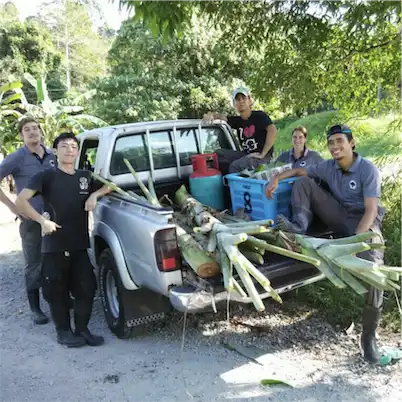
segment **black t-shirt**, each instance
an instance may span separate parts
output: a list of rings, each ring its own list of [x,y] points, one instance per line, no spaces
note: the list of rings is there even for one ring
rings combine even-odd
[[[252,111],[250,116],[248,119],[244,119],[240,116],[228,116],[228,123],[232,128],[237,130],[241,146],[246,153],[262,152],[265,144],[267,132],[267,126],[274,124],[267,113],[260,111]],[[267,155],[273,155],[273,146],[269,151]]]
[[[83,170],[77,170],[74,175],[68,174],[59,169],[48,169],[33,176],[29,182],[27,188],[36,191],[42,195],[44,202],[44,216],[62,226],[53,233],[42,238],[42,253],[50,253],[64,251],[72,251],[85,249],[89,248],[88,219],[88,214],[85,210],[85,203],[91,193],[102,187],[102,183],[95,180],[91,177],[91,172]]]

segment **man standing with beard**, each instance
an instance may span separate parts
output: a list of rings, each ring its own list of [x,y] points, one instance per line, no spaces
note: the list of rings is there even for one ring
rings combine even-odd
[[[239,115],[237,116],[228,116],[210,112],[204,115],[203,122],[210,123],[217,119],[226,121],[233,129],[237,130],[238,135],[243,151],[223,150],[218,150],[219,164],[228,166],[228,168],[222,167],[224,171],[228,170],[229,174],[239,172],[245,169],[254,169],[260,165],[271,161],[273,153],[273,148],[277,130],[270,118],[265,112],[252,110],[253,103],[249,89],[241,87],[235,89],[232,95],[233,105]]]
[[[0,165],[0,182],[5,178],[11,175],[15,182],[18,195],[33,176],[37,173],[49,168],[55,167],[55,157],[52,152],[44,147],[41,142],[42,138],[41,130],[38,122],[34,118],[26,117],[21,120],[18,125],[18,130],[25,145],[6,157]],[[25,281],[29,304],[32,312],[32,318],[35,324],[45,324],[49,321],[45,314],[41,311],[39,299],[41,260],[41,228],[40,224],[18,213],[14,204],[0,188],[0,201],[6,205],[13,213],[21,218],[20,231],[22,246],[25,262]],[[42,197],[38,195],[31,200],[31,205],[37,212],[41,214],[43,210],[43,202]]]

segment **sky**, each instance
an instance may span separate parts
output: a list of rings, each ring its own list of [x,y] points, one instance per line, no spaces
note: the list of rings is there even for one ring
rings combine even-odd
[[[110,27],[117,30],[120,26],[122,21],[124,21],[128,16],[127,10],[119,11],[118,1],[117,0],[112,3],[110,0],[97,0],[98,3],[102,8],[106,21]],[[35,15],[41,3],[43,3],[50,0],[11,0],[15,4],[19,11],[21,20],[29,16]],[[0,0],[0,4],[6,4],[9,0]]]

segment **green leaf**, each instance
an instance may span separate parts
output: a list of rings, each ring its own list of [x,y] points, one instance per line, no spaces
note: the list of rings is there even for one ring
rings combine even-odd
[[[24,77],[35,89],[36,91],[37,89],[37,81],[30,73],[26,73],[25,72]]]
[[[11,82],[1,86],[0,89],[0,93],[3,93],[14,90],[18,88],[22,88],[23,86],[22,82],[20,81],[15,81]]]
[[[265,386],[282,385],[293,388],[293,386],[288,383],[285,382],[280,380],[274,379],[262,379],[260,382],[261,385]]]
[[[7,105],[16,100],[20,100],[21,98],[21,94],[17,93],[12,95],[11,95],[6,98],[1,102],[6,105]]]

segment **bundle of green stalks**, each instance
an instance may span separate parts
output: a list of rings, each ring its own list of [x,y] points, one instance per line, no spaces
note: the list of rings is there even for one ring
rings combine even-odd
[[[268,251],[311,264],[319,270],[338,288],[349,286],[360,295],[366,293],[369,285],[384,290],[400,290],[399,282],[402,272],[402,268],[377,265],[355,255],[374,248],[384,247],[383,243],[370,242],[377,234],[370,232],[340,239],[324,239],[282,232],[272,227],[273,222],[269,220],[257,221],[245,221],[227,214],[219,215],[219,219],[208,209],[190,195],[184,185],[175,193],[175,202],[182,211],[174,213],[175,219],[178,245],[183,258],[191,269],[200,277],[209,278],[222,274],[225,289],[230,293],[237,292],[242,297],[250,297],[257,311],[263,313],[265,307],[255,285],[257,282],[275,301],[282,302],[280,296],[272,287],[268,278],[261,273],[255,265],[261,265],[264,261],[264,254]],[[163,207],[157,198],[152,180],[148,179],[148,189],[140,180],[128,160],[124,160],[149,204],[158,207]],[[144,198],[132,192],[127,192],[97,175],[93,175],[119,193],[141,202]],[[189,223],[190,230],[184,229],[183,218]],[[239,282],[233,277],[234,269],[238,273]]]

